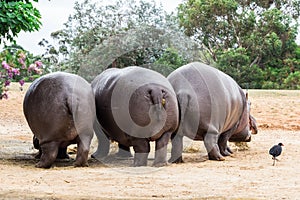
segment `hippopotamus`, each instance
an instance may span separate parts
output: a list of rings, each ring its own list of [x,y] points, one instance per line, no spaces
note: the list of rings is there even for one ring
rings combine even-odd
[[[62,72],[55,72],[43,76],[35,80],[30,86],[25,96],[23,103],[23,111],[28,124],[34,135],[33,143],[35,147],[40,149],[41,153],[40,160],[35,166],[41,168],[50,168],[58,155],[58,153],[66,157],[66,149],[69,144],[77,144],[77,151],[76,160],[74,164],[75,167],[81,167],[88,166],[87,160],[91,141],[94,133],[93,126],[96,119],[95,98],[90,84],[84,79],[78,75]]]
[[[177,129],[179,120],[179,114],[177,101],[175,93],[171,85],[165,77],[159,73],[152,70],[136,66],[131,66],[121,69],[115,68],[111,68],[104,71],[96,77],[91,84],[95,97],[97,118],[100,126],[95,132],[98,139],[98,149],[92,156],[97,159],[101,159],[109,153],[109,140],[115,141],[128,150],[132,146],[134,151],[133,166],[143,166],[147,165],[147,160],[150,149],[150,141],[155,141],[155,151],[154,166],[163,166],[167,164],[167,145],[173,132]]]
[[[182,162],[183,135],[193,140],[203,140],[210,160],[224,160],[224,157],[233,153],[227,145],[228,141],[241,142],[249,142],[251,139],[251,129],[253,134],[257,134],[257,128],[255,119],[250,114],[250,104],[246,97],[245,93],[242,89],[231,77],[215,68],[199,62],[194,62],[183,66],[170,73],[167,78],[173,87],[177,96],[180,113],[180,120],[178,130],[172,134],[172,145],[170,162],[177,163]]]

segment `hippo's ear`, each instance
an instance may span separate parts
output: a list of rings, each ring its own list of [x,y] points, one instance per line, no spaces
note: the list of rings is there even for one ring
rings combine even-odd
[[[248,90],[246,90],[246,99],[248,102]]]

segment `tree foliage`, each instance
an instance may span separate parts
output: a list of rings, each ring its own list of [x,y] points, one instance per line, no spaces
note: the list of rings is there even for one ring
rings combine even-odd
[[[290,73],[288,77],[284,80],[285,88],[290,89],[300,89],[300,71],[297,71],[293,73]]]
[[[123,67],[133,65],[143,66],[154,69],[166,75],[169,73],[173,66],[155,62],[170,48],[175,49],[178,55],[184,58],[186,62],[191,61],[196,58],[206,60],[208,54],[201,54],[200,47],[192,40],[183,34],[179,28],[177,18],[171,14],[167,14],[163,9],[161,5],[157,5],[154,0],[122,0],[112,1],[105,5],[94,3],[87,0],[81,4],[76,3],[74,9],[74,13],[65,24],[65,28],[52,34],[53,38],[59,41],[60,46],[57,52],[61,53],[62,48],[69,59],[65,64],[70,71],[81,74],[90,81],[91,79],[90,74],[94,75],[109,67]],[[161,66],[152,66],[156,64]]]
[[[298,0],[286,0],[282,1],[276,0],[257,0],[253,1],[247,0],[189,0],[179,5],[178,14],[180,26],[184,28],[186,34],[190,36],[207,47],[213,59],[219,64],[221,69],[239,79],[241,84],[241,79],[255,81],[252,73],[244,76],[240,74],[245,71],[250,72],[259,67],[261,72],[260,77],[264,71],[267,79],[269,73],[275,73],[278,78],[271,81],[277,81],[281,84],[283,79],[287,77],[289,73],[285,73],[287,67],[284,63],[289,62],[291,65],[291,61],[295,56],[297,46],[295,42],[297,33],[299,14],[300,16],[300,5]],[[230,61],[228,64],[224,61]],[[255,85],[259,87],[260,83]],[[297,62],[293,64],[297,66]]]
[[[41,17],[40,13],[37,9],[33,7],[32,3],[28,0],[16,1],[18,0],[11,0],[9,1],[0,1],[0,24],[1,22],[0,29],[0,44],[6,40],[11,41],[22,31],[28,31],[30,32],[38,30],[42,26],[40,21]],[[34,0],[32,1],[38,2],[38,0]]]

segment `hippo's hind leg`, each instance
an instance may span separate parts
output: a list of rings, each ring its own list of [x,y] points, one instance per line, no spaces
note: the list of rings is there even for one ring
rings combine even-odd
[[[135,154],[134,155],[134,161],[133,166],[137,167],[138,166],[147,166],[147,163],[148,155],[150,151],[150,145],[148,139],[144,138],[134,138],[133,142],[132,143]]]
[[[59,148],[57,156],[57,159],[69,159],[70,158],[67,152],[67,147],[65,148]]]
[[[170,163],[182,163],[184,162],[182,158],[183,146],[183,136],[182,136],[178,134],[173,134],[171,138],[172,147],[171,152],[171,158],[169,160]]]
[[[33,137],[33,144],[34,148],[39,150],[38,154],[34,157],[37,159],[40,159],[42,154],[42,150],[39,144],[39,140],[34,136]],[[70,158],[68,154],[67,153],[67,148],[59,148],[58,153],[56,158],[61,159],[68,159]]]
[[[161,167],[166,165],[168,164],[167,159],[167,146],[171,136],[171,132],[165,132],[160,138],[155,141],[155,159],[153,165],[153,166],[157,167]]]
[[[230,156],[232,153],[231,149],[229,148],[227,144],[231,134],[231,131],[227,131],[227,132],[221,134],[218,140],[218,144],[220,151],[223,156]]]
[[[49,142],[41,145],[41,149],[42,153],[40,159],[40,160],[36,165],[36,167],[41,168],[50,168],[53,163],[55,160],[57,156],[59,147],[59,143],[57,142]]]
[[[77,149],[76,160],[74,164],[75,167],[87,167],[88,165],[88,161],[87,163],[89,151],[92,138],[93,135],[91,131],[91,134],[85,134],[85,133],[78,135],[76,139],[77,143]]]
[[[96,151],[96,152],[93,153],[91,157],[96,159],[99,160],[104,157],[108,155],[110,148],[110,141],[109,139],[104,133],[100,126],[99,122],[96,120],[94,123],[94,129],[98,142],[98,147]]]
[[[70,159],[69,155],[67,153],[67,148],[59,148],[58,153],[56,158],[59,159]],[[39,151],[35,157],[36,159],[40,159],[42,154],[42,150],[40,147]]]
[[[208,153],[208,158],[211,160],[216,160],[221,161],[225,160],[223,156],[221,155],[220,150],[218,144],[218,135],[217,133],[209,132],[205,135],[204,140],[204,144],[206,149]]]
[[[124,158],[128,158],[133,157],[130,151],[130,147],[123,145],[119,143],[118,145],[119,149],[117,153],[115,154],[119,157]]]

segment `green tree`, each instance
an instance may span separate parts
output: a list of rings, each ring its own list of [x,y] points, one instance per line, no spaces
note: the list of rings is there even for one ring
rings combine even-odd
[[[0,44],[5,42],[6,40],[13,41],[16,36],[22,31],[28,31],[30,32],[38,30],[41,26],[41,20],[40,22],[41,17],[40,12],[35,8],[33,6],[30,0],[8,0],[6,1],[0,1]],[[38,2],[38,0],[34,0],[32,1]]]
[[[174,70],[183,65],[187,63],[183,57],[179,55],[177,50],[176,49],[169,47],[171,48],[167,48],[160,58],[157,59],[155,63],[158,64],[160,64],[167,67],[168,68]]]
[[[218,68],[222,71],[226,72],[229,75],[240,84],[241,87],[246,88],[261,88],[263,83],[263,76],[264,74],[262,70],[255,64],[250,67],[249,68],[250,58],[246,53],[246,49],[242,48],[238,48],[236,49],[231,49],[225,52],[221,55],[220,55],[218,63]]]
[[[192,37],[208,49],[213,59],[224,68],[224,60],[232,60],[232,53],[243,49],[243,55],[238,56],[234,59],[241,59],[241,57],[247,57],[246,62],[241,65],[239,60],[235,61],[234,65],[228,64],[226,73],[237,73],[233,71],[237,68],[253,68],[255,65],[264,71],[269,68],[282,68],[287,60],[295,57],[295,51],[297,47],[295,42],[297,33],[299,14],[300,16],[300,5],[298,0],[282,1],[272,0],[274,1],[260,0],[253,1],[243,0],[189,0],[179,5],[178,14],[181,28],[183,27],[187,35]],[[277,75],[282,75],[287,76],[283,72]],[[242,79],[251,79],[246,77],[242,77]],[[225,59],[224,56],[231,56]],[[280,80],[286,77],[279,77]],[[238,71],[242,72],[244,70],[240,69]]]
[[[133,65],[148,67],[164,73],[168,71],[163,69],[164,65],[154,62],[166,53],[167,49],[171,47],[177,51],[179,55],[185,60],[190,61],[196,58],[205,60],[209,60],[206,54],[201,54],[202,51],[196,43],[185,35],[179,28],[176,16],[166,13],[163,9],[161,5],[157,5],[154,0],[150,1],[142,0],[121,0],[113,1],[106,5],[99,5],[88,0],[81,4],[76,3],[74,8],[75,12],[65,24],[65,28],[52,34],[58,42],[66,54],[67,61],[65,65],[68,69],[75,73],[79,73],[89,80],[93,78],[87,76],[94,76],[103,70],[110,67],[123,67]],[[160,66],[153,66],[155,64]]]
[[[285,88],[290,89],[300,89],[300,71],[297,71],[293,73],[290,73],[288,77],[284,80],[284,84]]]

